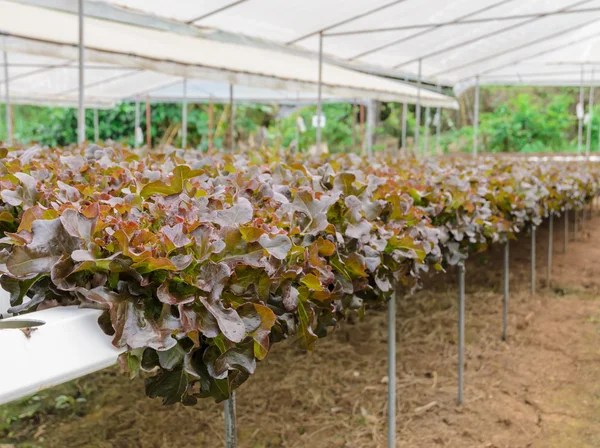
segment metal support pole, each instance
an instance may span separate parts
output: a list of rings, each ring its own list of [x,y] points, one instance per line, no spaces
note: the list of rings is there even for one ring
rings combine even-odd
[[[440,144],[441,122],[441,109],[438,105],[436,112],[435,118],[436,132],[436,136],[435,153],[436,155],[440,154]],[[441,94],[442,91],[441,87],[439,87],[438,85],[438,89]]]
[[[475,94],[474,105],[474,122],[473,133],[474,131],[473,140],[473,157],[476,157],[478,153],[478,139],[479,117],[479,104],[480,100],[479,98],[480,94],[479,75],[477,75],[476,78]]]
[[[419,149],[420,122],[421,120],[421,100],[422,66],[422,59],[418,59],[418,65],[417,100],[415,112],[416,124],[415,124],[414,147],[413,153],[418,157]]]
[[[146,140],[147,148],[150,149],[152,148],[151,121],[151,109],[150,100],[149,96],[147,96],[146,101]]]
[[[10,99],[10,90],[9,75],[8,58],[7,53],[5,50],[3,53],[4,64],[5,94],[5,108],[6,130],[6,141],[9,146],[12,146],[13,142],[12,115],[12,111]]]
[[[458,405],[463,405],[464,367],[464,351],[465,339],[464,335],[465,321],[465,269],[464,264],[458,264],[458,284],[459,292],[458,297],[459,301],[458,306],[459,319],[458,324],[458,396],[457,401]]]
[[[536,271],[535,273],[536,265],[536,249],[535,245],[536,241],[536,230],[535,226],[532,226],[531,233],[531,263],[530,284],[530,289],[531,295],[535,295],[536,279]]]
[[[394,292],[388,303],[388,448],[395,448],[396,422],[396,293]]]
[[[568,213],[568,209],[565,209],[564,226],[564,234],[563,249],[563,253],[567,253],[568,239],[569,220]]]
[[[318,88],[317,111],[317,119],[316,142],[316,150],[319,155],[321,152],[321,143],[322,131],[321,127],[322,105],[322,79],[323,57],[323,34],[321,31],[319,34],[319,48],[318,71]]]
[[[503,288],[503,321],[502,340],[505,341],[507,340],[508,314],[509,288],[509,241],[507,240],[504,247],[504,265]]]
[[[369,100],[367,110],[367,114],[366,145],[366,154],[368,158],[371,158],[373,154],[373,146],[374,134],[375,122],[376,118],[375,117],[377,106],[375,100]]]
[[[582,142],[583,120],[583,116],[579,117],[578,118],[578,155],[582,154],[581,153],[582,147]],[[584,68],[582,65],[581,70],[581,79],[579,101],[580,106],[583,113],[584,107]]]
[[[360,141],[361,155],[365,156],[365,148],[364,144],[365,140],[365,125],[364,127],[365,121],[365,110],[364,105],[362,102],[360,105]]]
[[[230,130],[229,128],[231,147],[231,151],[234,151],[235,147],[234,138],[234,125],[235,127],[234,118],[235,120],[234,113],[234,91],[233,84],[230,84]]]
[[[425,118],[424,123],[425,127],[424,132],[424,149],[423,153],[425,157],[429,156],[429,142],[430,120],[430,108],[428,105],[425,110]]]
[[[407,103],[403,103],[402,108],[402,126],[401,135],[402,149],[406,154],[406,148],[407,126],[408,105]]]
[[[402,149],[405,155],[406,155],[406,147],[407,127],[408,105],[405,101],[402,106],[402,118],[401,139],[401,143]],[[409,80],[406,76],[404,79],[405,82]]]
[[[213,145],[213,129],[214,123],[213,125],[214,117],[214,107],[212,99],[211,99],[208,106],[208,149],[212,151]]]
[[[100,140],[99,137],[99,123],[98,108],[97,110],[95,107],[93,116],[94,122],[94,141],[97,142]]]
[[[357,105],[353,102],[351,112],[352,110],[352,143],[351,148],[352,148],[351,152],[354,152],[356,147],[357,135],[357,119],[356,119],[358,111]],[[296,129],[298,133],[298,126],[296,126]],[[296,140],[299,141],[299,135]]]
[[[136,98],[135,105],[135,111],[134,134],[134,146],[135,148],[139,148],[140,144],[143,139],[139,138],[141,136],[140,113],[140,103],[139,98]]]
[[[182,114],[182,131],[181,135],[182,141],[182,147],[184,150],[187,146],[187,116],[188,112],[187,95],[187,80],[185,77],[183,80],[183,91]]]
[[[588,117],[589,121],[587,126],[586,147],[586,158],[589,158],[590,154],[591,139],[591,135],[593,120],[594,91],[594,69],[592,69],[591,76],[590,86],[589,90],[588,107]]]
[[[78,71],[78,143],[81,144],[85,141],[85,113],[84,90],[84,0],[78,0],[78,39],[79,37],[78,46],[78,62],[79,64]]]
[[[232,391],[229,399],[224,401],[225,430],[225,443],[226,448],[236,448],[237,446],[236,416],[236,402],[235,391]]]
[[[547,287],[550,288],[551,275],[552,261],[553,239],[553,220],[554,216],[552,212],[549,217],[549,236],[548,243],[547,266]]]

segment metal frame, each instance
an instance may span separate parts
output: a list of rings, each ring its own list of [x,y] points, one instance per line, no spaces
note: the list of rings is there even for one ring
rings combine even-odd
[[[530,292],[532,296],[535,295],[536,285],[536,229],[535,225],[532,225],[531,232],[531,260],[530,283]]]
[[[367,55],[375,53],[387,48],[400,44],[442,28],[441,26],[439,27],[432,26],[431,28],[425,29],[417,33],[387,43],[366,51],[350,58],[347,60],[355,60],[363,57]],[[456,22],[492,9],[504,4],[508,3],[513,0],[502,0],[494,4],[487,6],[478,10],[473,11],[455,19]]]
[[[463,405],[464,376],[464,360],[465,338],[465,267],[462,262],[458,264],[458,386],[457,405]]]
[[[584,92],[584,67],[582,64],[581,71],[581,79],[579,99],[579,105],[581,106],[582,116],[578,117],[578,131],[577,140],[578,138],[577,151],[580,156],[582,148],[583,128],[583,115],[585,111]]]
[[[547,287],[550,288],[551,286],[551,277],[552,263],[553,241],[553,232],[554,214],[550,213],[548,225],[549,236],[548,239],[547,267],[546,277]]]
[[[507,239],[504,246],[504,264],[503,287],[503,317],[502,336],[502,340],[505,341],[507,340],[508,323],[508,313],[509,291],[509,240]]]
[[[79,38],[78,47],[78,135],[78,143],[81,144],[85,141],[85,134],[86,130],[85,123],[85,99],[84,68],[85,64],[84,55],[84,0],[78,0],[78,40]]]
[[[426,59],[441,54],[475,43],[484,39],[487,39],[521,27],[533,23],[550,15],[550,13],[544,13],[534,18],[493,31],[461,42],[444,47],[410,60],[394,65],[393,68],[396,69],[417,62],[418,59]],[[556,10],[555,14],[558,14],[568,10],[573,7],[591,0],[582,0],[584,1],[579,1],[569,6]]]
[[[415,124],[414,147],[414,154],[418,156],[419,150],[419,138],[420,132],[421,110],[421,95],[422,73],[422,61],[423,60],[419,59],[418,63],[417,98],[415,113],[416,124]]]
[[[134,136],[134,146],[135,148],[139,148],[141,142],[138,138],[139,134],[141,134],[140,105],[139,97],[136,97],[135,103],[135,107]]]
[[[402,149],[406,155],[407,148],[406,147],[407,127],[408,107],[408,103],[404,102],[402,105],[402,126],[401,135]],[[404,79],[405,83],[408,80],[406,76]]]
[[[181,131],[182,147],[184,150],[187,146],[187,117],[188,113],[187,94],[187,78],[183,78],[183,90],[182,113],[182,126]]]
[[[589,91],[588,106],[588,111],[589,121],[587,126],[586,147],[586,158],[590,156],[591,139],[591,135],[593,120],[594,93],[594,77],[595,71],[592,67],[591,75]]]
[[[600,31],[590,35],[557,45],[557,46],[520,58],[483,70],[478,74],[481,76],[507,67],[519,65],[518,64],[559,50],[600,36]],[[538,43],[559,37],[580,30],[582,26],[586,26],[600,21],[600,19],[593,19],[583,24],[577,25],[526,43],[513,48],[509,51],[505,51],[482,58],[476,61],[478,63],[486,60],[493,59],[501,55],[514,51],[529,47]],[[447,70],[442,72],[438,72],[436,75],[444,74],[450,72]],[[466,77],[458,81],[461,82],[469,79],[472,77]]]
[[[477,157],[478,153],[478,141],[479,119],[479,112],[480,92],[480,88],[479,77],[477,74],[476,79],[475,91],[474,108],[474,120],[473,133],[474,131],[473,138],[473,157]]]
[[[234,132],[235,125],[234,121],[235,117],[234,112],[234,88],[233,84],[230,84],[230,100],[229,104],[230,108],[230,126],[229,130],[230,138],[231,151],[235,151]]]
[[[434,28],[439,28],[456,25],[457,26],[464,25],[479,24],[503,21],[544,17],[556,15],[581,14],[600,11],[600,7],[593,7],[591,8],[585,8],[563,11],[553,11],[546,13],[538,13],[520,14],[503,16],[499,16],[462,20],[455,19],[451,21],[418,24],[390,27],[386,27],[345,31],[326,33],[327,36],[335,37],[339,37],[352,35],[382,33],[394,31],[404,31],[413,29]],[[497,4],[492,6],[497,8]]]
[[[8,56],[6,51],[3,52],[4,66],[5,88],[5,109],[6,131],[7,135],[6,139],[9,146],[13,144],[12,113],[10,98],[10,83],[8,67]]]
[[[318,89],[317,112],[317,118],[316,141],[316,145],[317,153],[321,153],[321,143],[322,133],[321,120],[323,112],[322,111],[322,82],[323,60],[323,34],[322,31],[319,35],[319,44],[318,67]]]
[[[423,153],[425,157],[429,156],[429,144],[430,122],[430,107],[426,106],[425,110],[424,125],[424,146]]]
[[[388,303],[388,448],[395,448],[396,426],[396,292],[395,289]]]

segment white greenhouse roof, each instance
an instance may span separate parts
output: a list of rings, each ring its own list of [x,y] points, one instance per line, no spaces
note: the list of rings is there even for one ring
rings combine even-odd
[[[127,93],[109,89],[86,89],[86,95],[101,95],[127,97],[136,93],[135,89],[152,90],[159,86],[154,85],[154,76],[168,75],[253,87],[294,92],[316,93],[318,80],[318,59],[236,43],[221,42],[191,35],[126,24],[102,19],[86,17],[85,28],[86,64],[109,64],[125,67],[129,70],[140,70],[150,79],[146,81],[131,75],[132,89]],[[0,34],[4,35],[4,47],[10,52],[24,53],[75,61],[77,57],[77,16],[72,13],[9,1],[0,0]],[[417,87],[325,63],[323,69],[323,95],[344,98],[356,98],[415,103],[418,95]],[[457,108],[455,99],[426,89],[421,89],[421,103],[425,105]]]
[[[600,37],[600,0],[427,0],[308,0],[298,2],[267,0],[227,0],[167,2],[163,0],[105,0],[123,15],[135,10],[180,22],[179,32],[184,32],[183,24],[192,25],[205,32],[210,29],[242,34],[257,39],[267,40],[288,48],[317,52],[319,47],[319,32],[323,33],[323,45],[325,54],[339,63],[393,76],[417,77],[419,60],[421,60],[423,78],[435,83],[454,86],[462,84],[480,74],[482,83],[509,84],[570,85],[580,82],[580,73],[553,73],[546,65],[566,60],[580,63],[600,63],[600,58],[591,58]]]

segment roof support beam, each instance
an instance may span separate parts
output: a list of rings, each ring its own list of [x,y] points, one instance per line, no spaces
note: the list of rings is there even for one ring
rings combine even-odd
[[[232,3],[212,11],[201,16],[195,18],[186,22],[188,24],[193,24],[204,19],[212,16],[224,11],[232,8],[248,1],[250,0],[237,0]]]
[[[392,68],[397,69],[403,66],[416,62],[420,59],[426,59],[443,53],[470,45],[481,40],[496,36],[524,26],[533,23],[553,14],[554,13],[548,13],[542,14],[534,18],[505,27],[462,42],[444,47],[414,59],[397,64]],[[589,2],[592,0],[581,0],[562,8],[556,11],[565,11]]]
[[[392,6],[405,2],[407,0],[396,0],[381,6],[366,11],[362,13],[336,23],[329,26],[302,36],[295,39],[286,43],[286,45],[292,45],[297,43],[310,37],[312,37],[338,27],[368,16],[386,9]]]
[[[417,24],[401,26],[376,28],[347,31],[324,33],[326,37],[341,37],[355,35],[371,34],[398,31],[436,27],[436,28],[450,26],[455,26],[477,24],[502,21],[536,18],[541,16],[545,17],[555,15],[580,14],[600,11],[600,7],[593,7],[591,8],[584,8],[565,11],[554,11],[549,13],[523,14],[510,15],[504,16],[479,18],[463,20],[454,20],[445,22]]]
[[[385,49],[416,38],[434,31],[441,28],[441,26],[434,26],[406,37],[401,38],[366,51],[348,59],[352,61],[363,57],[367,55],[375,53]],[[501,0],[501,1],[459,17],[454,20],[454,22],[458,22],[467,18],[481,13],[495,8],[502,5],[515,1],[516,0]]]
[[[448,73],[483,62],[487,61],[506,54],[523,49],[542,42],[579,30],[584,27],[593,23],[600,21],[600,17],[581,24],[576,25],[540,38],[516,46],[502,51],[498,53],[496,53],[471,61],[465,63],[436,73],[432,75],[433,77]]]
[[[569,42],[555,46],[555,47],[545,50],[539,52],[528,56],[510,61],[510,62],[501,64],[482,71],[480,72],[480,76],[489,74],[501,69],[511,66],[516,65],[522,62],[531,60],[544,55],[552,53],[559,50],[579,43],[585,41],[596,38],[600,36],[600,32],[597,32],[583,38],[573,40]],[[472,77],[460,79],[459,82],[466,81]]]

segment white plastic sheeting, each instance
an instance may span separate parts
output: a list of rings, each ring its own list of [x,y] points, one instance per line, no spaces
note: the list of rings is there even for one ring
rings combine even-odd
[[[522,78],[522,84],[576,84],[579,76],[562,73],[553,77],[546,68],[549,61],[560,62],[564,57],[560,52],[561,46],[569,42],[568,59],[583,62],[587,60],[589,49],[595,47],[595,37],[600,37],[600,0],[429,0],[425,2],[418,0],[305,0],[299,2],[268,0],[213,0],[209,2],[180,1],[175,4],[161,0],[105,0],[110,4],[138,10],[205,28],[213,28],[273,41],[283,45],[318,52],[318,32],[324,32],[324,52],[344,64],[357,64],[375,71],[400,76],[406,74],[416,77],[418,60],[422,59],[424,79],[448,85],[460,84],[484,72],[490,75],[489,83],[516,84],[515,77],[501,71],[508,66],[518,66],[527,59],[527,67],[516,67],[512,70],[530,74]],[[544,58],[536,56],[542,51],[546,52]],[[485,76],[480,82],[487,83]]]
[[[86,63],[105,63],[151,71],[174,76],[224,82],[239,85],[297,92],[315,92],[317,88],[318,66],[317,60],[278,51],[246,45],[222,42],[186,35],[87,17],[85,23]],[[77,17],[70,13],[2,0],[0,4],[0,33],[4,35],[4,47],[9,51],[63,58],[75,60],[77,56]],[[323,71],[323,92],[327,95],[345,98],[357,97],[384,101],[415,102],[417,97],[417,89],[413,86],[332,65],[326,64]],[[452,98],[424,89],[421,93],[421,102],[426,105],[456,108],[457,104]],[[93,95],[94,91],[86,88],[86,95]],[[146,88],[146,84],[136,83],[137,87]]]

